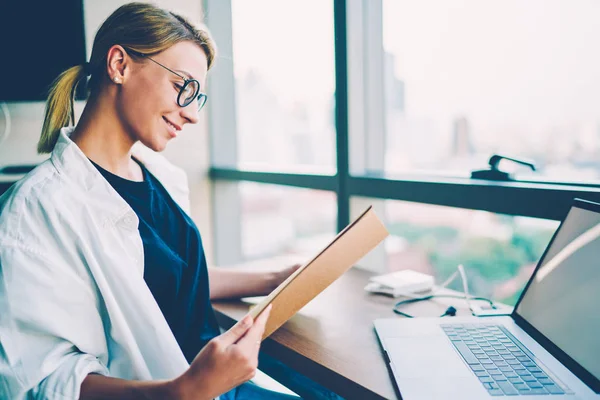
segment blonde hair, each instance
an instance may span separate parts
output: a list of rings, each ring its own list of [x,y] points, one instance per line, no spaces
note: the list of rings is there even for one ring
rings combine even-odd
[[[108,50],[114,45],[120,45],[143,55],[152,55],[160,52],[179,42],[190,41],[197,44],[206,54],[210,70],[216,56],[216,46],[207,28],[203,26],[195,26],[182,16],[151,4],[141,3],[130,3],[120,7],[111,14],[102,25],[96,34],[89,63],[85,66],[75,66],[61,73],[53,83],[49,91],[42,131],[37,149],[39,153],[49,153],[53,150],[61,128],[69,125],[69,118],[75,125],[74,108],[74,96],[79,82],[88,75],[91,75],[88,85],[90,97],[94,95],[99,89],[106,75],[105,70]]]

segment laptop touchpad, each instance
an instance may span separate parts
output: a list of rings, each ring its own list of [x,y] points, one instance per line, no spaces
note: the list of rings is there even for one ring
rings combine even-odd
[[[397,376],[404,378],[441,377],[465,377],[472,376],[472,373],[461,357],[454,349],[452,345],[445,336],[429,336],[417,337],[405,336],[385,339],[385,346],[394,369]]]

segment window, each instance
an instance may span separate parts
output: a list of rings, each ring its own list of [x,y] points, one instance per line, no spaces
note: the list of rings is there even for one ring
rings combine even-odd
[[[383,28],[386,130],[385,172],[418,171],[445,175],[468,176],[470,171],[484,167],[492,154],[497,153],[533,160],[539,169],[534,173],[525,168],[502,167],[517,172],[520,178],[560,181],[600,181],[600,57],[597,52],[600,35],[600,4],[592,1],[538,0],[510,1],[383,0]]]
[[[303,249],[304,237],[324,239],[346,225],[371,202],[393,235],[358,264],[379,274],[409,265],[412,256],[442,280],[460,261],[465,264],[476,293],[512,303],[553,232],[575,197],[600,202],[600,99],[600,63],[595,44],[600,6],[588,1],[529,1],[425,0],[421,3],[404,0],[287,0],[207,0],[209,24],[222,55],[209,77],[209,120],[212,143],[216,257],[219,264]],[[485,168],[491,154],[498,152],[511,156],[532,158],[541,170],[534,175],[517,170],[518,181],[503,182],[470,178],[469,171]],[[283,238],[258,238],[263,224],[275,224]],[[304,231],[302,211],[320,228]],[[295,115],[306,115],[309,123],[301,125]],[[294,114],[295,103],[308,113]],[[337,223],[333,226],[332,213],[337,213]],[[267,209],[252,208],[264,202]]]
[[[335,173],[335,123],[334,118],[335,96],[335,82],[333,32],[333,6],[331,2],[320,0],[252,0],[233,0],[231,4],[232,10],[232,29],[238,153],[238,166],[242,169]]]
[[[241,182],[239,186],[241,201],[241,228],[242,254],[244,260],[263,258],[287,254],[305,256],[306,261],[327,245],[335,235],[337,212],[335,194],[331,192],[294,188],[274,185],[267,185],[248,182]]]
[[[387,267],[389,272],[408,268],[433,275],[438,283],[442,282],[455,272],[459,263],[464,265],[472,294],[490,298],[509,304],[514,305],[538,262],[558,225],[557,221],[511,216],[480,211],[398,201],[385,201],[385,218],[390,235],[385,244]],[[461,291],[463,287],[457,278],[452,288]]]

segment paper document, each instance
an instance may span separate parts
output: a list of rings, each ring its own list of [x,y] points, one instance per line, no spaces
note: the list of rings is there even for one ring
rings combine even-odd
[[[366,211],[342,231],[319,253],[311,260],[296,271],[268,295],[265,299],[250,310],[249,314],[255,319],[272,302],[273,307],[263,335],[263,339],[267,337],[281,326],[290,318],[387,237],[389,233],[370,206]]]

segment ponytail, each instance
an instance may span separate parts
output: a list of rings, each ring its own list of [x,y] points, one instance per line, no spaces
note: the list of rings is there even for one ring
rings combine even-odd
[[[216,46],[208,30],[202,26],[195,26],[184,17],[151,4],[133,2],[121,6],[106,19],[96,34],[90,59],[86,66],[75,66],[62,73],[54,82],[49,92],[42,131],[38,146],[38,153],[51,153],[58,138],[60,129],[69,125],[69,118],[75,126],[74,115],[74,96],[78,82],[86,76],[91,75],[87,87],[91,99],[98,94],[107,78],[105,67],[107,63],[107,53],[112,46],[117,44],[144,55],[154,55],[180,42],[189,41],[198,45],[206,54],[209,70],[216,56]]]
[[[44,121],[41,136],[38,143],[37,149],[40,154],[52,152],[59,135],[60,129],[69,125],[69,118],[75,125],[74,108],[74,97],[78,82],[86,75],[83,66],[74,66],[63,72],[53,83],[49,92],[48,99],[46,105]]]

